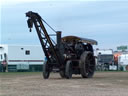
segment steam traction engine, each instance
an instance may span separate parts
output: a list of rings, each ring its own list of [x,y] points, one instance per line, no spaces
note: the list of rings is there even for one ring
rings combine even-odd
[[[56,31],[49,25],[48,25],[46,21],[43,20],[39,14],[31,11],[30,11],[26,13],[26,15],[28,18],[27,22],[28,24],[28,28],[30,28],[30,32],[34,24],[43,50],[46,57],[46,59],[43,65],[43,75],[44,79],[48,79],[51,71],[52,72],[55,68],[58,68],[59,70],[60,75],[62,78],[66,78],[68,79],[72,78],[72,74],[82,74],[80,75],[84,78],[89,78],[93,76],[94,75],[95,67],[95,59],[93,53],[93,49],[92,45],[95,44],[96,46],[97,42],[94,40],[90,39],[82,38],[75,36],[66,36],[62,38],[61,37],[61,33],[60,31]],[[47,31],[45,27],[44,28],[44,23],[45,23],[54,31],[55,31],[56,35],[57,44],[51,39],[51,35],[47,33]]]

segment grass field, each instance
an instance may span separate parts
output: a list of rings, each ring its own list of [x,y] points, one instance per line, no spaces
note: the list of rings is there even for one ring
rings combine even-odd
[[[0,96],[128,96],[128,72],[119,72],[113,71],[115,72],[109,71],[111,72],[96,72],[93,78],[88,79],[84,79],[79,75],[73,75],[73,78],[68,80],[68,79],[61,79],[58,73],[52,73],[49,79],[45,80],[43,79],[42,74],[41,72],[18,72],[4,73],[0,73]]]

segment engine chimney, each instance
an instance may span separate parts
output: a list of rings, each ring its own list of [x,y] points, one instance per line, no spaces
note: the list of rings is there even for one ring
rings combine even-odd
[[[57,31],[56,34],[57,38],[56,36],[57,40],[56,38],[57,42],[57,48],[60,48],[61,42],[61,34],[62,32],[61,31]]]

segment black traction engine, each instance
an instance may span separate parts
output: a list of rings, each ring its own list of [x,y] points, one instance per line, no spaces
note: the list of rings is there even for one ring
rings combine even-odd
[[[50,75],[50,71],[51,73],[54,69],[58,69],[59,72],[61,77],[69,79],[72,78],[72,74],[82,74],[80,75],[84,78],[89,78],[93,76],[94,75],[95,67],[95,59],[92,45],[97,45],[97,41],[91,39],[76,37],[78,36],[69,36],[61,37],[61,31],[55,31],[51,26],[47,24],[47,22],[43,20],[39,14],[31,11],[30,11],[26,13],[26,15],[28,18],[27,22],[30,29],[30,32],[33,25],[34,25],[36,29],[37,33],[38,36],[43,50],[46,58],[45,57],[45,61],[43,65],[43,75],[44,79],[48,79]],[[48,33],[44,25],[44,23],[48,25],[56,34],[55,33],[57,43],[50,37],[54,35],[52,34],[48,34]]]

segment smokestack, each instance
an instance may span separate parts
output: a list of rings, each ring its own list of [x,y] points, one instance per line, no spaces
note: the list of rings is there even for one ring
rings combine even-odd
[[[56,34],[57,38],[56,36],[57,40],[57,48],[59,48],[61,44],[61,34],[62,32],[61,31],[57,31]]]

